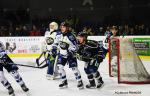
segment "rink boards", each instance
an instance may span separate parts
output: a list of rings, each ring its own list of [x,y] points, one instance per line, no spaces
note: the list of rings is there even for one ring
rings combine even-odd
[[[11,58],[27,57],[34,58],[38,57],[40,54],[41,53],[46,49],[46,45],[44,37],[40,36],[41,37],[2,37],[1,36],[0,41],[2,41],[6,47],[8,53]],[[88,39],[93,40],[100,41],[101,43],[104,39],[105,41],[105,36],[89,36]],[[149,38],[150,41],[150,36],[126,36],[123,38]],[[139,57],[143,60],[150,60],[150,56],[148,55],[149,56],[143,55]],[[148,47],[149,47],[148,51],[149,50],[150,51],[150,42]],[[141,48],[142,53],[143,52],[144,48],[143,50]],[[108,58],[108,55],[107,56]]]

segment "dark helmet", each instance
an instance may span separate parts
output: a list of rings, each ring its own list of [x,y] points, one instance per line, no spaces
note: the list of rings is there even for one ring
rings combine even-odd
[[[87,38],[88,34],[85,32],[80,32],[79,31],[78,36]]]
[[[63,22],[59,25],[62,26],[70,27],[69,23],[65,22]]]

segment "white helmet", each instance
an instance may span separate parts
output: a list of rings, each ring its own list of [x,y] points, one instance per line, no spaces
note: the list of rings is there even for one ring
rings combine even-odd
[[[51,32],[58,29],[58,24],[56,22],[52,22],[49,24],[50,32]],[[52,26],[54,27],[51,27]]]

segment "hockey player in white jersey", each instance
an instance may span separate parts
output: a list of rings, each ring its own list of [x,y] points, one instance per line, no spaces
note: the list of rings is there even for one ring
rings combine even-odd
[[[0,43],[0,81],[7,90],[8,88],[8,91],[9,95],[14,96],[15,96],[14,90],[9,82],[5,77],[3,72],[3,68],[5,68],[11,75],[21,87],[24,92],[28,92],[29,90],[26,86],[22,78],[19,74],[17,70],[18,70],[18,67],[17,66],[13,64],[13,62],[9,57],[7,54],[7,51],[6,53],[5,47],[1,41]]]
[[[84,87],[83,88],[83,83],[81,77],[81,75],[78,69],[77,64],[77,60],[75,56],[75,54],[77,50],[77,41],[75,37],[69,30],[69,24],[65,22],[62,22],[60,26],[61,32],[62,32],[60,40],[58,46],[60,50],[60,51],[58,55],[58,60],[59,72],[61,76],[62,81],[60,85],[59,86],[60,88],[64,88],[68,87],[68,81],[67,83],[66,73],[64,69],[64,67],[66,64],[67,63],[69,64],[69,68],[71,68],[74,73],[75,76],[78,83],[77,86],[79,89],[83,89]]]
[[[45,32],[45,36],[46,46],[46,50],[48,53],[47,59],[48,58],[46,63],[48,63],[47,66],[48,64],[47,75],[46,76],[48,80],[55,79],[56,76],[58,76],[57,66],[53,65],[58,63],[55,63],[55,59],[57,54],[57,40],[56,35],[59,35],[60,33],[60,31],[58,31],[58,24],[55,22],[51,22],[49,25],[49,30]],[[54,70],[54,68],[55,66],[56,68],[55,69],[57,70]]]

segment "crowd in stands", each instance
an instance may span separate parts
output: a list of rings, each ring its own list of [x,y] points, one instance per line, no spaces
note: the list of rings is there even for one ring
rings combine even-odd
[[[39,27],[33,24],[34,25],[29,26],[31,25],[18,25],[14,27],[10,26],[0,26],[0,36],[43,36],[46,30],[48,30],[48,25],[46,26],[41,27],[43,26],[41,26]],[[117,26],[118,30],[119,30],[119,34],[118,35],[126,34],[127,35],[149,35],[150,33],[150,28],[145,26],[146,25],[142,24],[140,25],[131,26],[127,25]],[[91,36],[94,35],[105,35],[103,34],[107,31],[109,31],[109,28],[112,26],[100,26],[94,29],[95,28],[91,29],[93,28],[89,26],[86,26],[81,29],[79,30],[82,31],[87,32],[87,34]],[[75,34],[79,33],[74,29],[73,28],[71,29]]]
[[[15,13],[9,14],[11,13],[7,14],[5,12],[5,16],[1,11],[0,13],[0,36],[43,36],[46,30],[48,29],[49,23],[53,21],[58,22],[58,24],[60,24],[62,20],[59,19],[61,18],[52,17],[40,18],[36,17],[33,19],[29,18],[29,14],[25,12],[26,13],[22,12],[23,13],[19,12],[14,14]],[[79,18],[74,18],[72,19],[70,15],[69,18],[67,16],[66,20],[69,24],[70,23],[72,31],[76,34],[80,31],[84,31],[88,33],[90,35],[104,35],[105,32],[110,30],[108,29],[112,26],[113,26],[114,23],[112,21],[112,24],[102,24],[97,22],[95,23],[90,23],[90,25],[86,23],[80,21]],[[117,27],[119,31],[119,35],[125,34],[128,35],[149,35],[150,33],[150,26],[147,25],[143,23],[139,23],[131,24],[128,23],[124,24],[115,24]]]

